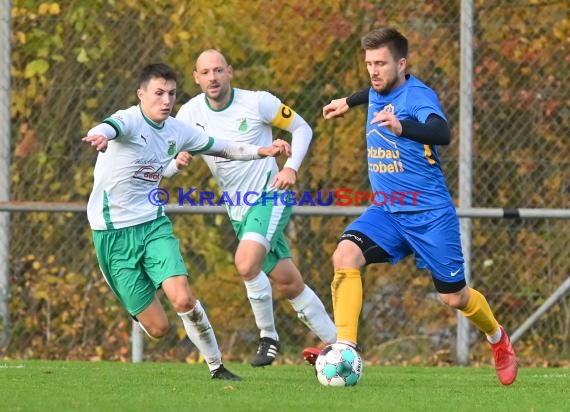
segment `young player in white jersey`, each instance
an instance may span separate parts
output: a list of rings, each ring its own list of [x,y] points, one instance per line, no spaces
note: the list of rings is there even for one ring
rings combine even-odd
[[[205,153],[241,160],[253,159],[288,152],[289,146],[285,141],[276,141],[271,148],[216,140],[202,131],[184,124],[170,117],[176,95],[176,73],[165,64],[152,64],[144,68],[140,74],[137,95],[141,104],[117,112],[89,131],[83,139],[99,151],[94,173],[94,185],[88,204],[88,217],[93,233],[93,239],[99,264],[106,281],[129,313],[153,339],[162,337],[168,331],[168,318],[156,294],[156,289],[161,288],[181,319],[188,336],[205,358],[213,379],[238,380],[242,379],[224,367],[215,335],[203,307],[193,295],[187,281],[188,273],[181,254],[178,240],[173,234],[172,226],[163,209],[152,204],[148,196],[158,187],[163,170],[180,150],[187,150],[193,153]]]
[[[336,341],[336,329],[321,301],[311,288],[305,284],[299,271],[293,262],[284,232],[293,208],[283,199],[282,192],[296,183],[296,174],[312,140],[312,130],[304,119],[270,93],[263,91],[251,91],[232,88],[230,84],[233,74],[232,68],[221,53],[215,50],[205,50],[197,59],[194,77],[203,92],[182,106],[176,117],[188,125],[202,128],[208,133],[233,142],[266,145],[271,144],[273,126],[292,133],[291,155],[280,172],[275,159],[267,158],[250,162],[228,160],[208,155],[203,156],[223,193],[229,195],[231,202],[226,203],[231,222],[240,241],[235,254],[235,262],[238,273],[242,276],[260,335],[258,350],[251,364],[255,367],[270,365],[275,359],[280,348],[279,337],[275,327],[273,311],[272,288],[267,275],[271,276],[278,290],[288,299],[302,321],[326,344]],[[170,166],[166,176],[174,174],[178,167],[187,164],[188,156],[182,152]]]

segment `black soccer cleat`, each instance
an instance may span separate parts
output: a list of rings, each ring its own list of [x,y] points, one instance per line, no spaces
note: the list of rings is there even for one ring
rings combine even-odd
[[[212,379],[228,380],[235,381],[241,381],[242,379],[240,376],[236,375],[225,368],[223,364],[218,367],[218,368],[211,372],[211,375]]]
[[[251,366],[255,367],[270,366],[276,358],[280,348],[280,343],[274,339],[266,337],[262,337],[259,342],[258,350],[255,357],[251,363]]]

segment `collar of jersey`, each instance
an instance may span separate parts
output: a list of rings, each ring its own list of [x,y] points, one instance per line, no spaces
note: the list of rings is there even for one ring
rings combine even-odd
[[[146,123],[150,125],[152,127],[159,130],[163,128],[165,123],[164,121],[161,125],[160,123],[160,125],[155,122],[146,116],[139,104],[139,108],[144,119]]]
[[[205,101],[209,109],[215,112],[220,112],[228,108],[232,103],[234,99],[234,88],[232,88],[231,91],[231,96],[227,104],[223,107],[219,109],[216,109],[211,106],[206,94],[204,94]]]

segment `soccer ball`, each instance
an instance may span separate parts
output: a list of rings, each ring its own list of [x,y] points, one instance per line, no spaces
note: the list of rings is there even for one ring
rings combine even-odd
[[[352,386],[356,385],[362,377],[363,371],[363,363],[362,359],[356,350],[348,345],[340,343],[336,343],[328,346],[322,350],[317,358],[315,365],[317,378],[320,383],[325,386],[333,386],[337,387]]]

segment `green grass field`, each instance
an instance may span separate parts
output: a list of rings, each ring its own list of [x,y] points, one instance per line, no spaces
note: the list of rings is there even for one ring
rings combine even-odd
[[[365,366],[363,380],[354,388],[334,388],[321,386],[317,381],[312,368],[304,365],[278,365],[257,370],[246,364],[226,364],[230,369],[245,378],[243,382],[211,381],[205,364],[159,363],[68,362],[64,361],[0,361],[0,411],[266,411],[296,411],[303,412],[328,411],[570,411],[570,369],[521,368],[516,382],[511,387],[501,387],[491,368],[433,367],[395,367]]]

